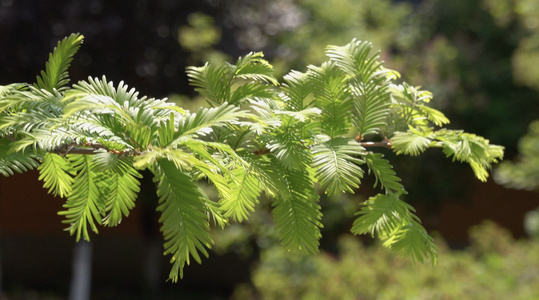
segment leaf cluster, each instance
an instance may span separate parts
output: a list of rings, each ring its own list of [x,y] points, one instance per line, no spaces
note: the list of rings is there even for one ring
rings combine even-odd
[[[263,194],[272,199],[272,215],[285,250],[316,254],[319,244],[322,214],[317,190],[330,195],[357,191],[366,172],[373,175],[382,190],[362,205],[352,228],[354,234],[370,233],[379,237],[386,246],[417,261],[436,260],[436,248],[412,208],[401,199],[406,192],[390,162],[374,151],[376,146],[390,148],[398,154],[417,155],[431,147],[438,147],[455,160],[469,163],[478,178],[485,181],[488,168],[502,157],[504,150],[475,135],[439,127],[450,122],[441,112],[427,105],[433,96],[428,92],[396,81],[399,73],[385,68],[369,42],[354,40],[344,46],[327,46],[328,60],[319,66],[309,66],[306,72],[291,71],[280,84],[272,75],[273,68],[260,53],[249,53],[232,64],[208,64],[187,69],[190,84],[206,99],[207,105],[195,112],[187,111],[166,101],[142,96],[122,82],[115,84],[103,78],[91,78],[69,86],[68,68],[70,61],[82,42],[82,35],[74,34],[60,42],[51,55],[45,69],[34,84],[14,84],[0,87],[0,173],[7,175],[37,167],[45,187],[53,194],[67,199],[62,212],[70,233],[88,240],[90,230],[98,233],[98,225],[115,226],[134,208],[139,188],[140,170],[151,170],[157,187],[161,228],[165,239],[164,253],[171,256],[170,280],[176,281],[192,258],[199,263],[214,243],[209,228],[213,225],[223,227],[230,223],[246,221]],[[218,191],[219,199],[211,199],[198,184],[199,180],[212,183]]]

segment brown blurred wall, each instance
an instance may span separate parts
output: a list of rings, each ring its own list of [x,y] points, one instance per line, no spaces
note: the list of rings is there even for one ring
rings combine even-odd
[[[54,284],[54,281],[68,282],[71,270],[70,266],[75,238],[64,231],[65,225],[57,212],[61,210],[64,200],[50,196],[38,180],[37,171],[22,173],[8,178],[0,177],[0,252],[2,256],[4,280],[9,281],[12,277],[33,284]],[[539,193],[505,189],[491,181],[484,183],[477,181],[470,192],[472,201],[469,203],[445,202],[437,214],[425,216],[418,207],[418,213],[428,229],[436,229],[451,244],[462,245],[466,243],[469,228],[488,218],[507,228],[518,238],[525,237],[523,226],[524,215],[529,211],[539,206]],[[113,282],[117,285],[118,281],[133,284],[140,280],[147,243],[142,226],[140,208],[135,208],[130,215],[116,228],[100,228],[99,237],[93,234],[94,248],[93,266],[95,272],[101,274],[97,279],[106,282]],[[212,256],[201,266],[216,271],[215,264],[221,263]],[[195,264],[186,271],[197,273]],[[163,270],[167,271],[169,267],[165,257]],[[231,275],[222,274],[224,279]],[[186,277],[195,278],[194,274]],[[218,269],[226,270],[227,266]],[[208,276],[200,274],[204,279]]]

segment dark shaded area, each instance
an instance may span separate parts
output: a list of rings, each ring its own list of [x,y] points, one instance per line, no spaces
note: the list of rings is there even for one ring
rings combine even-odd
[[[159,297],[153,299],[177,299],[181,296],[194,295],[196,299],[226,299],[226,295],[230,295],[237,282],[247,282],[250,262],[241,260],[231,254],[222,256],[212,253],[209,258],[204,260],[202,265],[193,264],[186,269],[184,279],[178,283],[165,282],[170,266],[168,260],[164,258],[160,261],[161,272],[158,287],[150,287],[144,277],[144,264],[148,240],[138,237],[101,237],[93,239],[93,254],[92,299],[147,299],[153,297]],[[0,243],[2,254],[10,259],[3,261],[3,269],[6,276],[3,284],[4,290],[13,295],[24,292],[37,291],[45,299],[45,294],[58,295],[68,295],[71,272],[70,264],[74,242],[70,236],[54,236],[32,237],[21,235],[16,237],[3,237]]]
[[[89,76],[101,77],[104,73],[109,80],[116,82],[123,80],[132,87],[136,87],[141,93],[154,97],[163,97],[171,93],[188,93],[185,71],[185,53],[177,41],[177,30],[180,25],[186,24],[186,16],[195,11],[202,10],[209,14],[217,14],[216,8],[204,1],[185,1],[163,0],[154,1],[140,0],[127,2],[119,1],[53,1],[4,1],[0,5],[0,42],[2,46],[0,83],[21,82],[33,82],[36,76],[43,68],[48,54],[60,39],[74,32],[79,32],[85,36],[85,44],[74,59],[70,72],[73,82],[85,79]]]
[[[163,256],[162,239],[159,234],[149,233],[148,226],[158,226],[147,221],[146,210],[155,210],[139,204],[119,226],[112,228],[99,227],[99,235],[92,234],[92,299],[149,299],[176,299],[185,297],[191,299],[226,299],[237,283],[249,281],[249,272],[254,258],[240,256],[234,253],[222,254],[211,252],[209,258],[205,258],[201,265],[193,262],[185,270],[184,279],[178,283],[167,282],[168,273],[170,269],[169,256]],[[29,292],[34,291],[38,295],[37,299],[47,299],[45,295],[52,295],[64,300],[68,294],[72,268],[71,264],[74,253],[75,239],[63,230],[62,217],[57,215],[63,201],[48,195],[37,179],[37,172],[33,171],[0,180],[0,252],[2,256],[3,290],[9,295],[16,296],[20,294],[28,296]],[[153,261],[149,261],[149,256],[156,254]],[[156,274],[150,274],[150,270],[157,270]]]

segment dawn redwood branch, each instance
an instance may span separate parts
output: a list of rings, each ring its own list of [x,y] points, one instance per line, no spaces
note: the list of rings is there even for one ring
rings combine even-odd
[[[102,149],[114,154],[129,155],[136,155],[141,153],[141,151],[133,150],[129,151],[119,151],[115,149],[109,149],[101,144],[77,144],[73,143],[73,144],[63,146],[55,149],[50,152],[62,155],[71,154],[77,154],[92,155],[98,153]],[[359,142],[360,145],[365,148],[381,147],[391,149],[391,141],[387,140],[376,142]],[[255,151],[253,154],[258,156],[268,154],[272,152],[269,149],[266,148]]]
[[[374,142],[358,142],[362,147],[367,148],[381,147],[389,149],[391,149],[391,141],[386,139],[382,140],[384,141]],[[269,149],[265,148],[258,150],[254,152],[254,155],[258,156],[268,154],[272,152]]]

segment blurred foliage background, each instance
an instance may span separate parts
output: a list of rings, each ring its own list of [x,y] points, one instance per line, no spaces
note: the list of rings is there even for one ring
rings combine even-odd
[[[77,0],[0,0],[0,85],[15,82],[31,82],[42,68],[48,54],[59,39],[73,32],[82,32],[86,41],[72,64],[71,74],[73,81],[106,74],[108,79],[117,82],[122,80],[142,93],[155,97],[168,97],[189,110],[204,105],[188,85],[184,69],[190,65],[200,65],[207,61],[233,60],[250,51],[262,51],[275,67],[277,76],[282,76],[293,69],[303,71],[308,64],[319,64],[323,59],[324,47],[329,44],[343,45],[353,38],[370,41],[380,50],[387,67],[399,71],[407,82],[424,87],[434,93],[435,103],[453,122],[448,127],[476,133],[506,147],[506,161],[495,174],[498,182],[516,188],[537,190],[539,185],[539,122],[532,123],[539,115],[539,3],[535,0],[281,0],[215,0],[193,1],[165,0],[135,0],[131,1]],[[479,235],[473,230],[470,250],[454,253],[441,245],[440,267],[436,268],[412,265],[390,256],[377,247],[367,248],[342,234],[348,232],[352,214],[367,196],[372,182],[365,181],[359,194],[322,200],[326,226],[322,243],[324,254],[306,258],[288,257],[274,248],[276,241],[272,233],[271,216],[261,209],[247,224],[230,226],[224,233],[216,233],[216,253],[233,253],[259,263],[252,273],[251,284],[230,287],[237,300],[257,296],[263,299],[433,299],[530,299],[533,279],[537,282],[538,273],[537,240],[513,242],[506,232],[491,224],[484,227]],[[441,153],[431,152],[419,158],[399,158],[395,167],[409,191],[408,202],[421,208],[427,220],[435,219],[443,203],[450,201],[468,202],[470,189],[475,182],[469,168],[446,161]],[[529,221],[529,233],[538,226],[536,221]],[[455,282],[465,287],[458,291],[450,287]],[[427,222],[427,227],[436,231],[436,222]],[[511,291],[518,297],[500,296]],[[270,206],[266,200],[259,206]]]
[[[367,248],[354,237],[343,235],[338,242],[338,257],[333,253],[324,252],[316,256],[296,256],[283,252],[281,248],[275,247],[264,250],[261,256],[261,262],[253,272],[253,285],[238,285],[231,299],[266,299],[270,300],[287,299],[333,299],[337,300],[370,299],[471,299],[535,299],[539,297],[539,244],[537,240],[517,241],[504,229],[491,222],[485,222],[471,229],[471,246],[465,251],[451,251],[444,245],[443,240],[438,240],[439,250],[439,266],[419,265],[404,261],[393,255],[380,245],[375,245]]]

